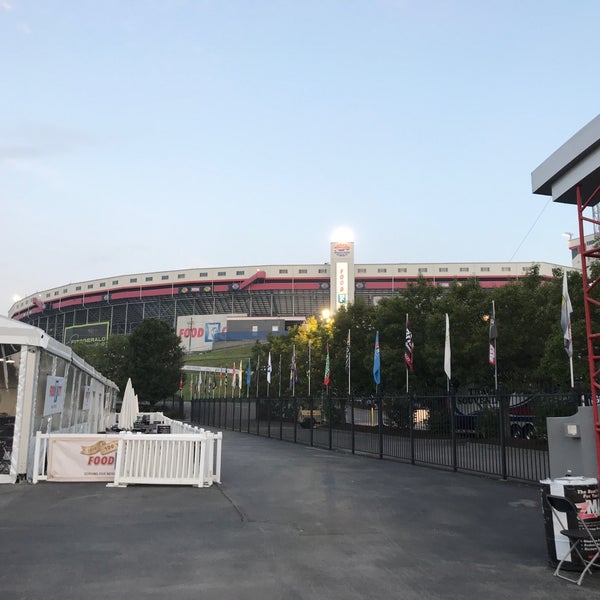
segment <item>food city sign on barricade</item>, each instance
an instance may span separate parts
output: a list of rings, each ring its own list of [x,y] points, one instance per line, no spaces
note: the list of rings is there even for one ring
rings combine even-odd
[[[33,483],[43,480],[62,482],[69,481],[107,481],[109,487],[124,487],[129,484],[190,485],[197,487],[208,487],[221,481],[222,432],[214,433],[190,427],[190,433],[160,434],[149,434],[122,432],[118,435],[92,434],[36,433],[33,473]]]
[[[84,481],[114,481],[116,455],[118,444],[119,435],[92,434],[42,433],[38,430],[36,437],[33,477],[33,482],[37,484],[38,480],[79,482]]]

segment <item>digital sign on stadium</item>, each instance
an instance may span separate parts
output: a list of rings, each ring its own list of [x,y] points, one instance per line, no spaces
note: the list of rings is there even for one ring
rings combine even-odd
[[[109,322],[98,322],[89,324],[65,327],[63,344],[70,346],[76,343],[83,343],[88,345],[99,344],[106,344],[109,332]]]

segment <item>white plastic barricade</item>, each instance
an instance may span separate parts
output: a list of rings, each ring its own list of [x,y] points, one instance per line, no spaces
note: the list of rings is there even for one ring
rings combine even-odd
[[[107,486],[125,487],[127,484],[190,485],[197,487],[209,487],[215,482],[220,484],[221,470],[222,433],[203,432],[164,435],[158,434],[120,433],[114,481]]]

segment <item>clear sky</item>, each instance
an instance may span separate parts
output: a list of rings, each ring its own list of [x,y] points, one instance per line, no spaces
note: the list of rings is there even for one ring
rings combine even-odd
[[[0,197],[3,253],[0,283],[0,314],[6,314],[15,297],[82,280],[139,272],[217,266],[322,263],[328,261],[330,236],[338,225],[354,230],[357,263],[499,261],[533,261],[571,264],[563,232],[577,232],[576,210],[531,193],[530,172],[599,112],[598,45],[599,2],[595,0],[175,0],[0,0]]]

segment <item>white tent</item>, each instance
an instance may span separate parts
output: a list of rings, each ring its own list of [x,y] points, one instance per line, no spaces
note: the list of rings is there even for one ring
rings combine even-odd
[[[0,436],[5,444],[5,450],[0,459],[3,463],[0,483],[12,483],[21,475],[28,473],[33,462],[32,441],[36,429],[40,428],[46,431],[52,422],[52,431],[74,431],[84,433],[103,429],[110,424],[117,387],[74,353],[71,348],[54,339],[41,329],[0,315],[0,424],[5,426]],[[58,379],[63,392],[54,396],[56,402],[49,411],[49,379]],[[83,400],[87,390],[91,399],[89,406],[83,407]],[[5,458],[7,442],[11,446],[10,459]],[[10,436],[5,432],[9,425],[11,429]]]

